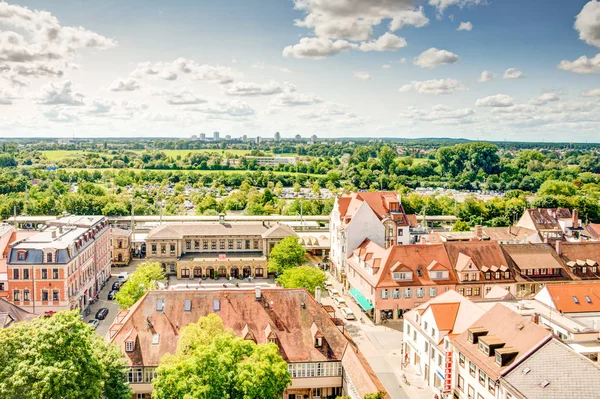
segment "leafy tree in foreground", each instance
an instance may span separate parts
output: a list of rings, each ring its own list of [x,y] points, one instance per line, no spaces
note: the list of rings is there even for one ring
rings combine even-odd
[[[56,314],[49,318],[39,318],[31,321],[18,323],[6,329],[0,329],[0,397],[30,399],[47,398],[66,399],[85,398],[130,399],[132,393],[126,381],[126,363],[118,349],[107,343],[87,325],[82,323],[78,311],[64,311]]]
[[[281,273],[286,269],[296,266],[298,266],[305,262],[306,251],[299,243],[297,237],[291,236],[285,238],[275,245],[271,251],[269,257],[268,268],[270,272]]]
[[[162,268],[158,262],[147,262],[139,265],[115,296],[115,300],[122,309],[127,309],[138,301],[146,292],[157,288],[157,284],[158,282],[166,279]]]
[[[318,286],[322,286],[327,279],[324,272],[312,266],[302,266],[295,268],[287,268],[277,280],[284,288],[306,288],[313,296],[315,293],[315,288]]]
[[[272,343],[262,344],[236,337],[230,329],[225,329],[222,320],[215,314],[211,314],[184,328],[176,354],[167,354],[162,358],[153,383],[154,389],[153,398],[162,399],[188,398],[193,399],[246,399],[281,398],[286,388],[292,381],[287,369],[287,364],[279,354],[277,345]]]

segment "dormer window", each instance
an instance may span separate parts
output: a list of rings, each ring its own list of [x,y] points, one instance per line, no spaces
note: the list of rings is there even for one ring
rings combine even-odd
[[[318,337],[316,338],[315,339],[315,347],[321,347],[323,343],[323,339],[322,337]]]
[[[133,352],[134,346],[134,341],[130,340],[125,342],[125,348],[126,352]]]
[[[408,281],[412,280],[412,272],[394,272],[393,271],[392,276],[395,281],[399,281],[408,280]]]
[[[46,255],[46,262],[48,263],[52,263],[52,253],[48,252]]]
[[[20,261],[25,261],[27,253],[27,251],[18,251],[17,254],[17,260]]]

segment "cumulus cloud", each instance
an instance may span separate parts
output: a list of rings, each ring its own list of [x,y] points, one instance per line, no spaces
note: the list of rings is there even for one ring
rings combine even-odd
[[[16,95],[11,90],[4,88],[0,88],[0,105],[9,105],[13,103],[13,101],[16,97]]]
[[[423,81],[414,81],[409,84],[403,86],[398,90],[401,92],[407,92],[414,91],[421,94],[432,94],[436,95],[445,94],[451,94],[459,90],[465,90],[464,86],[457,80],[448,78],[448,79],[431,80]]]
[[[370,80],[371,78],[370,74],[366,72],[362,71],[357,71],[359,72],[354,72],[353,75],[357,78],[363,80]]]
[[[6,28],[0,32],[0,61],[6,62],[11,71],[18,74],[26,74],[31,76],[62,75],[66,67],[70,65],[69,61],[79,54],[80,50],[87,49],[103,50],[113,47],[118,43],[114,40],[81,27],[74,27],[62,26],[56,17],[45,11],[32,10],[21,6],[0,2],[0,25]],[[11,28],[16,31],[7,30]]]
[[[585,4],[580,13],[576,16],[576,20],[574,26],[579,33],[579,38],[589,44],[600,48],[600,1],[592,0]]]
[[[64,107],[55,106],[48,109],[43,112],[43,116],[47,119],[52,122],[59,123],[72,123],[80,121],[80,118],[73,112]]]
[[[477,82],[482,83],[490,81],[494,79],[495,77],[495,75],[491,72],[486,70],[482,72],[480,76],[477,80]]]
[[[502,94],[497,94],[499,95],[490,96],[476,100],[476,106],[483,107],[510,107],[514,105],[514,99],[510,96]]]
[[[84,98],[83,94],[73,91],[73,82],[69,81],[64,81],[62,82],[51,82],[43,86],[36,97],[36,101],[38,104],[49,105],[56,105],[79,106],[84,105]]]
[[[388,63],[389,64],[383,64],[382,67],[384,69],[389,69],[393,66],[392,65]]]
[[[530,101],[530,104],[537,105],[545,105],[551,102],[555,102],[560,100],[560,97],[555,93],[545,93],[535,98]]]
[[[160,90],[155,92],[156,95],[163,97],[167,104],[174,105],[191,105],[202,104],[207,102],[207,100],[199,96],[186,88],[178,88],[180,89],[166,90]]]
[[[429,19],[425,16],[424,12],[424,8],[421,6],[415,9],[409,9],[399,12],[395,15],[390,23],[389,28],[392,32],[403,28],[403,27],[408,25],[420,28],[425,26],[429,23]]]
[[[368,42],[364,42],[360,45],[359,49],[364,52],[371,51],[395,51],[408,45],[405,39],[388,32],[387,32],[382,35],[376,40]]]
[[[400,112],[400,118],[405,121],[423,121],[438,125],[452,125],[472,123],[475,112],[472,108],[453,108],[449,106],[439,104],[434,106],[430,109],[423,109],[412,106],[405,109]]]
[[[468,6],[472,6],[482,4],[486,4],[486,0],[429,0],[429,5],[433,6],[437,8],[441,16],[445,10],[445,9],[451,6],[457,6],[462,8]]]
[[[283,49],[283,56],[287,57],[320,59],[346,51],[353,48],[357,48],[357,45],[344,40],[337,40],[333,41],[327,38],[305,38],[300,39],[299,44],[288,46]]]
[[[245,118],[254,115],[255,113],[254,109],[246,102],[238,100],[234,100],[232,101],[211,101],[205,104],[188,108],[189,111],[197,112],[205,114],[210,118],[215,119]]]
[[[302,106],[309,105],[318,104],[323,102],[322,98],[314,94],[310,94],[300,93],[293,91],[287,91],[278,95],[270,102],[270,106],[275,107],[288,106],[286,107]]]
[[[141,87],[139,83],[136,79],[130,78],[121,79],[121,78],[116,80],[110,85],[109,90],[117,92],[120,91],[133,91],[137,90]]]
[[[261,96],[272,95],[277,94],[283,92],[284,88],[282,85],[275,81],[271,81],[265,84],[262,84],[243,82],[234,83],[227,87],[226,94],[232,96]]]
[[[589,90],[581,94],[584,96],[589,97],[600,97],[600,89],[591,89],[593,90]]]
[[[573,61],[564,60],[559,63],[558,68],[564,70],[580,74],[600,74],[600,53],[592,58],[588,58],[587,56],[582,56],[577,59]]]
[[[451,64],[457,62],[460,57],[453,53],[446,50],[440,50],[436,48],[430,48],[422,53],[414,59],[414,64],[419,66],[422,68],[426,68],[431,69],[443,64]]]
[[[504,72],[503,77],[505,79],[517,79],[523,77],[523,75],[521,71],[515,68],[509,68]]]
[[[194,80],[205,81],[218,84],[228,84],[232,82],[242,74],[231,68],[217,65],[199,64],[193,60],[183,58],[179,58],[171,62],[160,62],[154,63],[146,62],[138,64],[130,76],[136,78],[141,78],[147,76],[155,76],[161,79],[175,81],[181,76],[187,76]]]
[[[473,27],[471,22],[469,21],[465,22],[461,22],[458,28],[456,29],[459,31],[471,31]]]

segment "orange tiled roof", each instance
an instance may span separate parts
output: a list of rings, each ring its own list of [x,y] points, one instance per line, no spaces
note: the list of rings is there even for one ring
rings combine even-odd
[[[431,309],[436,322],[437,326],[440,331],[452,331],[454,326],[455,321],[460,307],[460,303],[433,303],[429,305]]]
[[[587,283],[585,284],[550,284],[546,285],[556,309],[564,313],[600,312],[600,283]]]

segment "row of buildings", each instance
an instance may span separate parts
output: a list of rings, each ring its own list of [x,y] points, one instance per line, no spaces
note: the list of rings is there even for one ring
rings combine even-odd
[[[599,345],[597,323],[600,319],[600,307],[599,284],[584,283],[575,285],[552,285],[545,288],[532,300],[517,300],[503,289],[497,289],[493,298],[472,301],[452,290],[421,305],[407,313],[404,319],[404,368],[417,373],[436,393],[440,398],[479,399],[596,398],[600,389],[600,368],[598,364]]]

